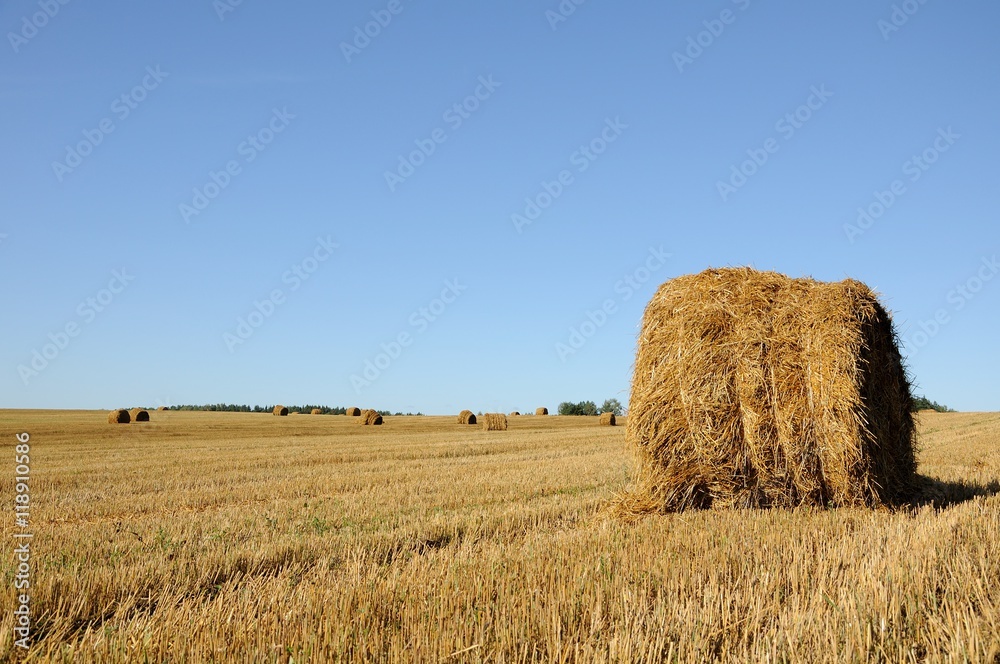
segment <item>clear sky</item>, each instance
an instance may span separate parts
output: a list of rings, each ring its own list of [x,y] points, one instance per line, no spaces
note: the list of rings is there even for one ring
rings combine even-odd
[[[879,291],[901,335],[918,393],[962,410],[998,410],[1000,310],[998,205],[1000,4],[984,1],[769,3],[751,0],[673,3],[392,1],[268,3],[254,0],[160,3],[11,0],[0,7],[0,117],[2,124],[0,260],[3,282],[0,406],[24,408],[87,408],[215,402],[351,405],[428,413],[552,408],[562,401],[627,399],[641,311],[660,282],[712,266],[747,265],[825,280],[860,279]]]

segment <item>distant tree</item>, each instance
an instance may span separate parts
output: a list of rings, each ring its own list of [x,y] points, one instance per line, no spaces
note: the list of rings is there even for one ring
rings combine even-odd
[[[593,401],[583,401],[578,403],[566,402],[559,403],[558,411],[559,415],[569,415],[590,416],[597,415],[598,411],[596,405]]]
[[[924,396],[917,396],[912,399],[911,406],[911,411],[915,411],[927,409],[931,409],[940,412],[955,412],[953,409],[930,400]]]
[[[234,404],[218,403],[216,404],[194,405],[183,405],[171,406],[169,410],[192,411],[231,412],[273,413],[273,405],[257,405],[251,406],[244,404]],[[304,406],[287,406],[289,412],[310,413],[314,409],[319,409],[322,414],[344,415],[347,408],[341,407],[332,408],[327,406],[313,405]]]
[[[610,412],[617,416],[622,416],[623,407],[617,399],[611,398],[613,399],[607,399],[602,405],[599,410],[600,413]]]

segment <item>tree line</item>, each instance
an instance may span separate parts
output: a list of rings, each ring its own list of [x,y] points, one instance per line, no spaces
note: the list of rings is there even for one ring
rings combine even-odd
[[[915,411],[927,409],[931,409],[940,412],[956,412],[955,410],[931,400],[924,396],[917,396],[912,398],[911,407],[911,411]]]
[[[613,413],[617,416],[623,415],[623,407],[617,399],[608,399],[599,407],[592,401],[583,401],[578,403],[568,402],[563,402],[559,404],[558,411],[558,415],[570,415],[595,416],[607,412]]]
[[[271,413],[275,405],[257,405],[218,403],[219,404],[187,405],[168,406],[168,410],[181,411],[241,412],[258,413]],[[308,404],[299,406],[286,406],[290,414],[294,412],[305,414],[310,414],[315,408],[325,415],[344,415],[347,407],[332,407],[321,405],[312,405]],[[422,412],[412,413],[394,412],[387,410],[376,410],[382,416],[423,416]]]

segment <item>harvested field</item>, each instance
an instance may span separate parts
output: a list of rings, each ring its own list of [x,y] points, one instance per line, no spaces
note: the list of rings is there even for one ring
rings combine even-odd
[[[347,418],[289,418],[278,425],[264,414],[181,412],[141,427],[109,427],[95,411],[1,411],[4,429],[32,433],[32,610],[39,619],[28,659],[91,662],[250,660],[263,661],[459,661],[820,661],[993,661],[1000,645],[1000,598],[992,591],[1000,566],[1000,414],[920,414],[918,470],[939,506],[917,504],[903,509],[695,510],[624,523],[604,515],[611,498],[629,483],[636,469],[624,446],[624,427],[598,427],[589,417],[514,418],[502,437],[455,425],[454,417],[392,417],[383,427],[360,427]],[[13,659],[13,614],[0,613],[0,660]],[[14,584],[0,587],[0,606],[14,606]],[[13,476],[0,474],[0,494],[12,496]],[[14,556],[1,557],[0,572],[13,579]],[[0,536],[11,543],[13,523],[4,519]]]

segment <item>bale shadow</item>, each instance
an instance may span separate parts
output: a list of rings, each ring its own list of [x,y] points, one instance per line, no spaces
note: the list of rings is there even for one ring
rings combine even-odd
[[[989,497],[1000,493],[1000,480],[993,479],[987,483],[958,481],[945,481],[918,474],[914,480],[913,489],[908,498],[900,502],[899,506],[906,508],[918,508],[929,506],[939,509],[943,509],[964,503],[980,496]]]

